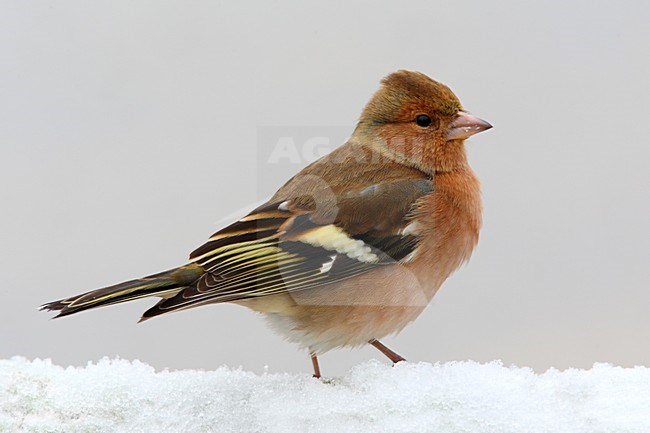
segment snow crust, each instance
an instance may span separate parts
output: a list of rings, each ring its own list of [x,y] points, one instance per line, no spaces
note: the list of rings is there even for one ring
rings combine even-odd
[[[540,376],[527,368],[506,367],[499,363],[454,362],[445,364],[401,363],[394,367],[374,361],[356,366],[344,376],[325,382],[314,379],[306,374],[255,374],[237,369],[221,368],[214,371],[156,371],[140,361],[104,360],[79,368],[61,368],[46,360],[28,360],[17,357],[0,361],[0,432],[97,433],[128,432],[246,432],[337,432],[392,432],[571,433],[650,432],[650,367],[623,368],[597,363],[589,370],[550,370]]]

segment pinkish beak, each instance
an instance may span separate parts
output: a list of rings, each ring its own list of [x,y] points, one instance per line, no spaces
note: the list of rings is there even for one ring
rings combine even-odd
[[[449,125],[447,131],[447,140],[461,139],[465,139],[475,134],[492,128],[492,125],[485,121],[477,117],[462,111],[460,111],[457,116]]]

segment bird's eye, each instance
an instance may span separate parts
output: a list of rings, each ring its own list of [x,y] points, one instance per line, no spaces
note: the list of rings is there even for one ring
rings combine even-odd
[[[427,115],[422,114],[417,116],[415,120],[417,125],[421,127],[426,127],[430,125],[432,123],[432,119]]]

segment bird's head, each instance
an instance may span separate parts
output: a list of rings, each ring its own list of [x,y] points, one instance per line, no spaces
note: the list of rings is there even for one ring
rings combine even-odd
[[[365,107],[355,133],[362,143],[370,143],[388,156],[412,165],[430,173],[449,171],[467,164],[464,147],[464,140],[477,133],[491,128],[490,124],[464,111],[460,102],[454,93],[446,86],[419,72],[400,70],[389,75],[382,80],[382,85]]]

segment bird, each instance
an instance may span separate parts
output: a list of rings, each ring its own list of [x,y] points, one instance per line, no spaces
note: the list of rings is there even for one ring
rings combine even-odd
[[[142,315],[140,322],[164,314],[210,304],[235,303],[261,313],[274,330],[309,353],[315,377],[322,377],[318,357],[331,349],[371,344],[395,363],[406,360],[380,342],[384,337],[397,333],[419,316],[448,277],[470,258],[479,238],[482,221],[482,203],[479,179],[468,163],[465,140],[493,125],[467,112],[450,88],[420,72],[401,69],[386,76],[363,110],[348,141],[311,164],[289,179],[268,201],[216,233],[191,253],[187,262],[180,267],[45,304],[39,309],[58,312],[57,318],[90,309],[155,296],[161,299]]]

